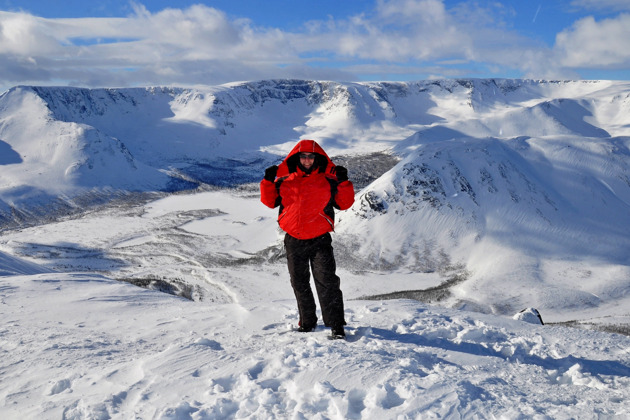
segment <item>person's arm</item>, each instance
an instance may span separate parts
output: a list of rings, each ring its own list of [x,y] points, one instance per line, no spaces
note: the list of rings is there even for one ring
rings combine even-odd
[[[262,203],[271,208],[275,208],[278,204],[278,192],[274,181],[277,173],[278,167],[274,165],[266,169],[264,177],[260,184],[261,200]]]
[[[335,171],[338,183],[337,188],[337,192],[335,198],[335,202],[340,210],[345,210],[351,207],[354,202],[354,188],[352,182],[348,180],[347,169],[342,166],[336,166]]]

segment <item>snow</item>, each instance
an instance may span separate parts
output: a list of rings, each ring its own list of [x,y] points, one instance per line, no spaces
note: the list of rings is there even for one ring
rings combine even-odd
[[[630,204],[630,83],[487,80],[429,81],[413,83],[344,83],[277,80],[198,88],[97,89],[16,87],[0,97],[0,224],[0,278],[0,419],[268,419],[368,419],[413,418],[515,419],[630,418],[630,312],[630,225],[627,218]],[[315,137],[335,159],[346,159],[350,174],[373,179],[357,192],[354,207],[338,214],[333,241],[346,306],[347,340],[328,341],[329,330],[321,325],[312,333],[296,333],[297,311],[287,272],[276,212],[259,203],[257,184],[266,166],[278,162],[298,138]],[[362,159],[373,152],[394,154],[377,171],[378,155],[361,167]]]
[[[630,414],[627,402],[630,380],[629,339],[621,336],[559,327],[538,326],[491,316],[436,308],[413,301],[372,302],[349,300],[346,311],[349,323],[347,341],[328,341],[323,326],[313,333],[303,334],[291,331],[297,318],[293,300],[224,304],[196,303],[90,274],[41,274],[2,278],[2,318],[3,385],[1,390],[3,418],[75,419],[102,418],[226,419],[231,418],[524,418],[623,418]]]
[[[411,273],[353,273],[340,269],[346,304],[347,341],[328,341],[329,330],[320,325],[314,333],[296,333],[297,312],[283,262],[262,265],[242,264],[231,269],[201,260],[198,255],[241,252],[244,256],[278,238],[270,212],[255,197],[222,191],[168,197],[129,208],[111,208],[77,218],[5,234],[0,249],[21,249],[21,259],[1,252],[0,298],[2,374],[0,389],[0,414],[2,418],[75,419],[108,418],[203,419],[259,418],[328,418],[332,419],[415,418],[623,418],[630,415],[630,337],[552,325],[533,325],[528,321],[433,306],[406,299],[375,301],[361,300],[363,295],[407,288],[419,280]],[[193,283],[194,271],[202,272],[217,286],[217,295],[196,302],[114,280],[111,276],[97,273],[107,259],[120,259],[125,253],[142,261],[144,266],[164,267]],[[203,236],[208,247],[198,254],[174,254],[173,248],[186,246],[188,239],[175,236],[174,231]],[[186,216],[200,209],[214,209],[214,215],[190,222]],[[66,253],[60,256],[44,250],[47,246]],[[131,273],[131,264],[122,264],[117,270]],[[95,256],[93,250],[100,250],[107,255]]]

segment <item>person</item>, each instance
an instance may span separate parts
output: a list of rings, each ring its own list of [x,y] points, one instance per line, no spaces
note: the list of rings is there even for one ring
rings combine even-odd
[[[344,327],[345,323],[343,297],[340,287],[340,279],[336,274],[336,266],[330,232],[334,231],[334,209],[346,210],[354,203],[354,188],[352,182],[348,180],[347,169],[341,166],[336,166],[317,142],[313,140],[300,140],[279,165],[267,168],[263,179],[260,184],[261,202],[271,208],[279,207],[278,220],[279,226],[285,233],[284,241],[291,284],[297,301],[299,315],[298,332],[312,332],[317,326],[316,306],[310,283],[309,265],[312,273],[325,326],[330,327],[333,338],[345,338]]]

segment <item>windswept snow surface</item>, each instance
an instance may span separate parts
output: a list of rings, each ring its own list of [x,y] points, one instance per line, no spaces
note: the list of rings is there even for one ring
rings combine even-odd
[[[505,317],[441,308],[410,300],[364,301],[360,296],[440,283],[439,273],[340,271],[346,301],[347,341],[328,341],[329,330],[320,325],[316,331],[307,334],[295,332],[297,312],[283,260],[261,262],[261,254],[274,256],[280,241],[270,212],[248,193],[220,191],[191,195],[177,195],[139,205],[108,208],[76,218],[8,233],[0,241],[0,375],[0,419],[191,419],[274,418],[365,419],[414,418],[514,419],[627,418],[630,414],[630,337],[550,325],[535,325]],[[113,278],[158,278],[157,274],[198,286],[196,301],[134,286]],[[335,245],[339,256],[345,248]]]
[[[308,334],[293,332],[298,314],[291,299],[220,304],[193,302],[92,274],[60,273],[0,278],[1,352],[0,416],[4,419],[231,419],[236,418],[391,419],[395,418],[450,419],[571,419],[628,418],[630,414],[630,337],[559,327],[535,325],[498,317],[431,307],[415,301],[347,301],[348,340],[330,341],[323,326]]]

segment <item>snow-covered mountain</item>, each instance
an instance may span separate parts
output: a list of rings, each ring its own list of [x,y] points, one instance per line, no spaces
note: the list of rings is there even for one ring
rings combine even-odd
[[[629,103],[627,84],[611,82],[543,82],[508,80],[480,80],[403,83],[340,83],[293,80],[242,83],[195,89],[162,88],[100,89],[17,87],[0,96],[0,139],[2,174],[0,189],[0,210],[5,217],[43,205],[71,203],[78,197],[121,190],[176,190],[204,183],[230,185],[257,180],[261,169],[287,151],[298,138],[315,138],[333,155],[359,155],[392,150],[403,156],[419,141],[443,141],[458,137],[509,139],[515,137],[540,137],[558,135],[604,138],[626,135]]]
[[[77,212],[84,204],[133,191],[171,191],[206,184],[232,186],[258,181],[264,168],[282,158],[299,138],[313,138],[349,168],[351,175],[363,181],[354,208],[339,217],[338,238],[347,250],[340,260],[350,269],[403,269],[421,273],[440,273],[450,292],[439,296],[445,304],[488,312],[509,313],[529,305],[559,314],[573,307],[576,299],[597,311],[622,303],[630,289],[630,222],[630,83],[603,81],[451,80],[404,83],[341,83],[294,80],[271,80],[192,89],[172,88],[103,89],[15,87],[0,97],[0,132],[1,162],[0,207],[5,227],[57,213]],[[474,292],[480,288],[494,291],[481,300]]]
[[[630,378],[629,337],[630,321],[630,82],[583,81],[461,80],[402,83],[343,83],[279,80],[200,88],[95,89],[15,87],[0,98],[0,419],[154,418],[159,419],[306,418],[356,419],[409,418],[587,418],[627,418]],[[286,270],[276,212],[259,203],[256,185],[267,165],[278,162],[299,138],[316,138],[337,162],[347,166],[358,187],[354,207],[339,214],[334,243],[346,306],[348,341],[330,342],[322,325],[312,334],[296,334],[297,312]],[[526,315],[538,308],[546,325],[528,325]]]
[[[438,106],[429,111],[443,120],[420,128],[416,133],[396,145],[393,150],[405,159],[362,191],[350,213],[342,215],[338,231],[340,237],[350,237],[349,248],[362,266],[400,268],[423,272],[444,271],[450,291],[438,297],[447,305],[497,313],[511,313],[521,307],[534,306],[559,314],[586,305],[592,317],[608,315],[608,310],[626,302],[630,285],[630,218],[630,100],[629,85],[604,82],[571,82],[555,83],[477,81],[453,86],[451,95],[435,95]]]

